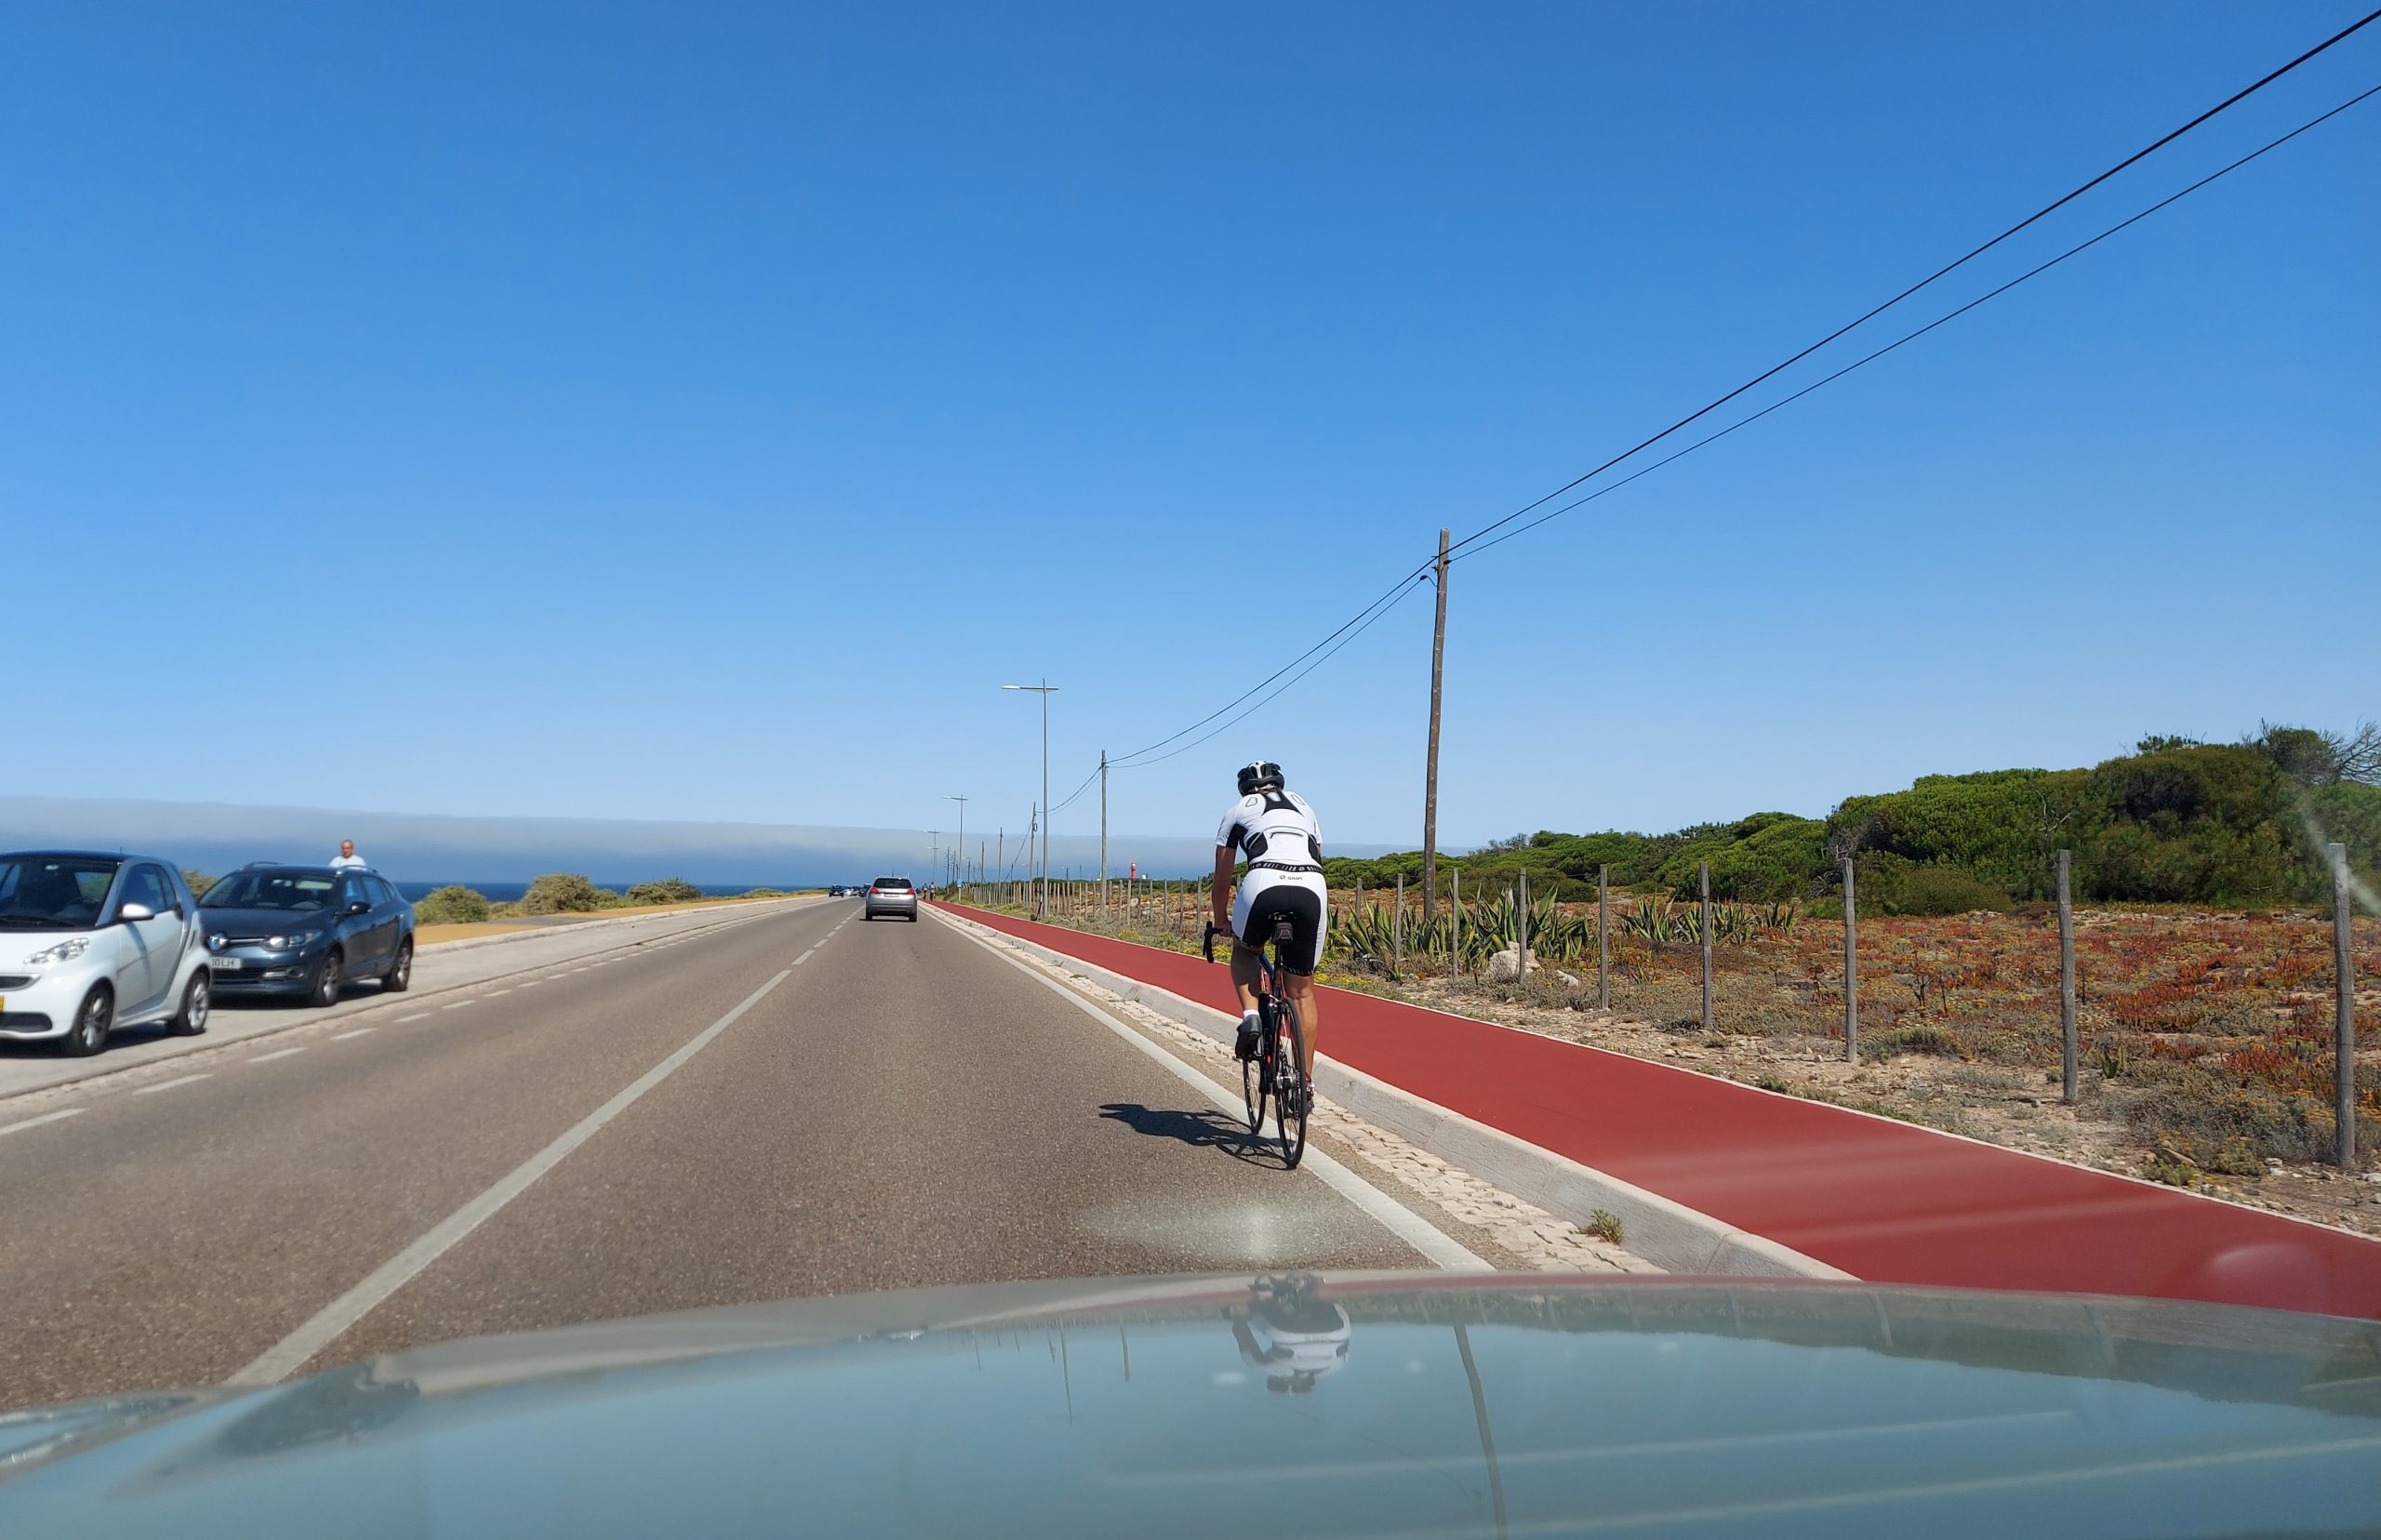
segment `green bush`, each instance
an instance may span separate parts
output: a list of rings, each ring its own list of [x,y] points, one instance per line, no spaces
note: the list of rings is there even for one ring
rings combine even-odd
[[[705,896],[700,889],[681,878],[673,878],[657,882],[634,884],[627,890],[623,899],[627,905],[649,905],[691,902]]]
[[[1877,860],[1861,863],[1855,893],[1862,911],[1895,916],[1947,916],[1980,910],[2005,912],[2015,906],[2009,894],[1958,868]]]
[[[1776,902],[1808,897],[1826,887],[1830,870],[1826,850],[1828,826],[1822,821],[1765,813],[1739,822],[1722,840],[1701,839],[1683,845],[1662,864],[1655,877],[1681,899],[1700,897],[1698,862],[1709,860],[1713,898],[1737,901]]]
[[[413,907],[417,924],[481,923],[490,918],[492,907],[485,896],[466,886],[451,883],[435,890]]]
[[[183,869],[181,875],[194,898],[202,898],[219,879],[193,869]]]
[[[531,915],[593,911],[619,903],[619,895],[595,886],[589,878],[578,873],[551,873],[539,875],[529,884],[520,903],[520,913]]]

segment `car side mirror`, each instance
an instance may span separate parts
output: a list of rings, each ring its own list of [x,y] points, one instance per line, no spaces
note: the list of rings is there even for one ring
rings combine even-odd
[[[355,900],[345,907],[344,913],[350,916],[368,913],[372,907],[369,903]]]
[[[155,912],[145,905],[136,902],[126,902],[119,906],[117,919],[119,923],[132,923],[155,919]]]

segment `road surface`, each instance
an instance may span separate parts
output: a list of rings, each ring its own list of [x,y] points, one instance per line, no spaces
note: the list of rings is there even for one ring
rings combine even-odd
[[[1004,1280],[1285,1268],[1429,1268],[1430,1258],[1311,1170],[1291,1174],[1241,1146],[1199,1090],[1035,977],[940,921],[863,923],[855,901],[805,904],[349,1014],[0,1103],[0,1292],[13,1303],[0,1327],[0,1410],[109,1392],[270,1377],[426,1342],[661,1311],[857,1291]]]

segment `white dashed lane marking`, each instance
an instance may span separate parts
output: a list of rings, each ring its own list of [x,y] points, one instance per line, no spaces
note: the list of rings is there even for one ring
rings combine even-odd
[[[447,1003],[441,1008],[448,1011],[463,1008],[473,1002],[471,999]]]
[[[400,1023],[426,1018],[432,1012],[425,1011],[418,1013],[413,1013],[395,1019]]]
[[[81,1107],[62,1109],[4,1126],[0,1126],[0,1135],[6,1135],[57,1122],[81,1114],[87,1109]]]
[[[151,1095],[169,1090],[210,1078],[211,1072],[201,1072],[135,1089],[134,1095]]]
[[[246,1062],[252,1063],[263,1063],[302,1053],[307,1050],[303,1047],[293,1047],[260,1055]]]
[[[344,1041],[370,1033],[377,1029],[369,1027],[364,1027],[331,1036],[330,1042]],[[407,1017],[402,1019],[414,1019],[414,1017]]]

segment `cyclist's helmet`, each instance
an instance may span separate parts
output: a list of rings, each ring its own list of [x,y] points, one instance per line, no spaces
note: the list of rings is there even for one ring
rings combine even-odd
[[[1281,766],[1273,762],[1257,761],[1241,767],[1237,774],[1237,783],[1241,796],[1246,796],[1263,790],[1281,790],[1284,786],[1284,777]]]

